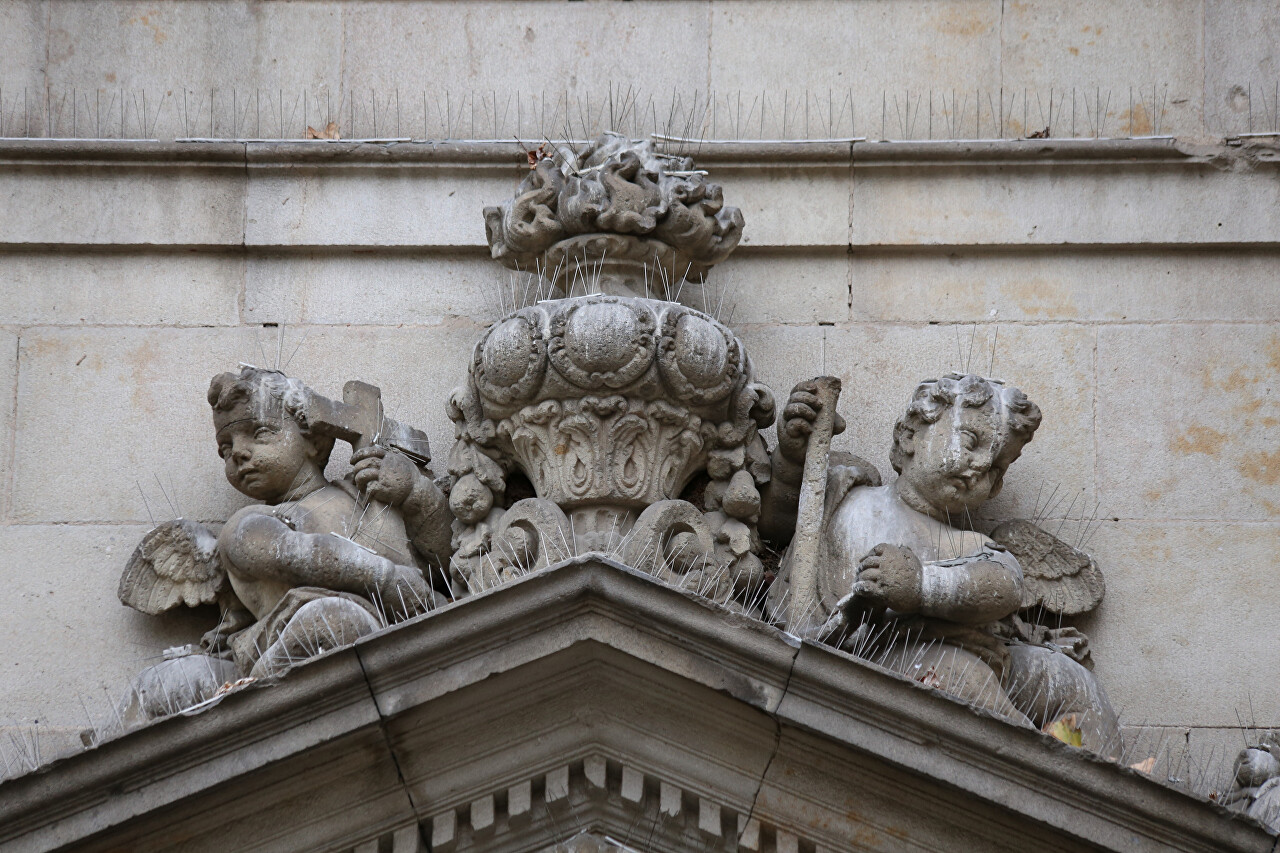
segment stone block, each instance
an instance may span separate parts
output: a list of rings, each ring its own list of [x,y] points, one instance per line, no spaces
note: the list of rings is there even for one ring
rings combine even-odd
[[[519,117],[520,132],[530,138],[582,136],[581,125],[608,126],[608,95],[612,88],[617,119],[625,111],[650,113],[648,98],[653,93],[665,125],[672,90],[687,94],[706,87],[708,59],[708,6],[699,2],[566,4],[548,1],[513,4],[500,0],[459,4],[371,2],[345,8],[343,86],[357,94],[372,91],[390,101],[398,86],[401,96],[401,129],[404,135],[422,135],[423,91],[427,91],[427,125],[434,139],[442,136],[444,112],[451,113],[452,138],[511,138]],[[372,131],[371,122],[356,117],[356,133]],[[387,104],[383,125],[394,120],[394,108]],[[396,49],[385,49],[390,32],[396,35]],[[497,135],[493,131],[495,107],[499,119]],[[424,61],[406,62],[405,57],[422,57]],[[637,94],[632,81],[645,89]],[[629,91],[631,107],[623,107]]]
[[[569,796],[569,774],[568,767],[560,767],[545,774],[544,793],[546,802],[550,803],[564,799]]]
[[[723,102],[722,127],[741,128],[744,136],[817,138],[854,135],[921,138],[927,135],[927,119],[917,110],[930,89],[948,92],[1000,86],[1000,37],[1001,3],[991,0],[934,3],[913,1],[892,3],[823,1],[800,4],[757,1],[712,5],[710,86]],[[913,121],[904,114],[909,93]],[[783,128],[784,100],[788,117]]]
[[[1091,135],[1090,109],[1099,93],[1107,118],[1101,136],[1139,136],[1157,134],[1196,135],[1203,133],[1202,110],[1204,87],[1204,4],[1198,0],[1153,0],[1121,4],[1098,0],[1064,4],[1041,0],[1006,4],[1002,18],[1001,70],[1005,99],[1011,103],[1006,112],[1009,136],[1018,137],[1050,127],[1050,136],[1071,136],[1073,88],[1076,100],[1075,135]],[[1052,124],[1048,113],[1051,88],[1054,101]]]
[[[460,179],[457,171],[434,169],[318,170],[314,169],[254,167],[246,201],[244,238],[247,245],[383,246],[487,247],[482,209],[485,205],[497,203],[510,196],[521,175],[514,164],[509,175],[492,171]]]
[[[1280,651],[1274,641],[1275,614],[1280,611],[1280,592],[1274,584],[1259,582],[1261,567],[1271,567],[1280,544],[1280,524],[1179,521],[1103,523],[1093,540],[1107,581],[1107,592],[1094,621],[1086,623],[1097,671],[1126,724],[1237,727],[1241,718],[1249,722],[1253,705],[1258,726],[1280,726],[1280,684],[1260,675],[1280,668]]]
[[[725,202],[740,208],[745,219],[741,247],[847,246],[849,242],[849,226],[847,214],[850,205],[849,170],[847,166],[824,167],[747,169],[715,167],[711,178],[725,187]]]
[[[682,792],[679,787],[663,780],[659,785],[659,804],[660,812],[663,817],[676,817],[681,813],[682,801]]]
[[[252,329],[138,329],[134,328],[34,328],[23,333],[20,346],[11,517],[24,521],[149,521],[142,491],[157,522],[178,515],[199,519],[223,519],[246,501],[226,483],[216,451],[211,418],[205,396],[210,378],[220,370],[234,369],[238,361],[262,362]]]
[[[6,619],[0,634],[6,653],[0,672],[0,690],[6,698],[6,714],[21,722],[81,729],[89,726],[78,697],[82,698],[96,725],[114,721],[112,705],[121,698],[134,674],[160,660],[164,648],[198,641],[201,634],[214,626],[219,616],[214,608],[176,611],[161,617],[149,617],[125,607],[117,600],[116,589],[123,566],[145,532],[145,525],[13,525],[0,527],[0,605],[6,613],[21,614],[21,619]]]
[[[515,276],[478,251],[469,254],[447,253],[273,253],[251,256],[246,265],[244,310],[246,322],[284,322],[289,324],[432,325],[457,315],[489,323],[498,318],[504,306],[512,306],[512,291],[522,287]]]
[[[862,251],[851,259],[854,319],[921,322],[940,317],[961,321],[1207,321],[1280,321],[1280,267],[1270,250],[1245,251],[1238,249],[1186,251],[1123,248],[1115,251],[1035,250],[984,252],[980,250],[935,252]],[[1237,282],[1238,286],[1223,289],[1209,286],[1214,280]]]
[[[50,46],[45,24],[49,4],[42,2],[25,2],[21,0],[8,0],[0,4],[0,80],[4,80],[5,90],[0,95],[0,136],[25,136],[28,129],[28,115],[37,120],[43,111],[35,108],[43,103],[46,62]],[[29,125],[32,132],[39,132],[40,124]]]
[[[287,137],[302,137],[307,121],[318,121],[318,114],[303,118],[302,89],[337,84],[341,74],[343,17],[341,3],[321,2],[270,8],[256,2],[154,4],[124,0],[89,4],[51,4],[49,19],[50,44],[62,48],[49,54],[49,76],[55,85],[104,88],[103,101],[121,86],[129,96],[146,88],[153,99],[148,108],[157,136],[279,136],[282,112]],[[128,100],[127,136],[147,136],[136,122],[137,105]],[[209,130],[209,99],[214,99],[214,128]],[[234,129],[230,118],[238,113]]]
[[[742,341],[753,366],[757,380],[768,386],[773,392],[780,412],[794,383],[822,374],[824,367],[824,328],[808,326],[749,325],[734,327],[734,331]],[[776,436],[771,429],[766,438],[771,447],[775,442]]]
[[[18,252],[0,255],[0,323],[28,325],[65,325],[88,324],[213,326],[236,324],[239,320],[239,303],[244,274],[244,261],[234,256],[177,252]]]
[[[172,245],[239,245],[243,242],[244,168],[203,170],[115,166],[109,169],[9,168],[0,173],[0,209],[22,213],[7,216],[3,242],[9,244]]]
[[[513,819],[523,817],[527,818],[531,810],[532,798],[532,786],[531,781],[527,780],[508,788],[507,801],[507,811],[508,817]]]
[[[1264,132],[1280,130],[1280,121],[1277,117],[1277,82],[1280,78],[1280,54],[1276,47],[1280,42],[1280,14],[1272,0],[1204,0],[1204,80],[1205,122],[1210,132],[1220,135],[1248,132]]]
[[[818,330],[825,333],[825,372],[842,378],[843,388],[839,408],[849,428],[834,440],[832,448],[860,454],[878,467],[887,483],[895,476],[889,461],[894,426],[919,382],[956,369],[997,377],[1023,390],[1043,411],[1043,423],[1007,475],[1002,493],[983,508],[982,517],[997,520],[1013,517],[1030,518],[1052,498],[1057,505],[1052,517],[1087,515],[1095,506],[1093,424],[1093,330],[1077,325],[1032,326],[990,326],[931,325],[913,326],[858,325]],[[774,386],[780,410],[791,387]],[[797,359],[789,354],[786,364],[794,365]]]
[[[290,361],[288,369],[324,395],[340,398],[343,382],[356,378],[381,386],[388,415],[427,430],[435,456],[442,464],[453,438],[445,407],[448,394],[462,379],[479,326],[461,321],[441,327],[390,329],[378,327],[287,329],[283,347],[272,330],[232,329],[42,329],[27,332],[22,339],[12,517],[22,520],[101,520],[142,522],[149,518],[138,488],[145,492],[156,521],[178,514],[164,500],[156,476],[186,517],[221,520],[247,501],[226,484],[217,454],[205,395],[211,376],[242,361],[274,365],[277,349]],[[339,442],[329,472],[340,475],[350,449]]]
[[[1276,425],[1280,423],[1280,406],[1275,385],[1280,363],[1280,328],[1274,325],[1230,324],[1177,324],[1148,326],[1104,326],[1098,329],[1097,443],[1100,493],[1105,515],[1124,518],[1169,519],[1272,520],[1280,510],[1280,451],[1275,448]]]
[[[727,321],[738,324],[791,323],[842,323],[848,321],[848,254],[844,248],[834,250],[814,250],[802,253],[741,251],[712,271],[705,288],[691,288],[692,303]]]
[[[0,508],[7,517],[10,510],[12,493],[9,468],[13,457],[14,393],[17,383],[18,335],[8,330],[0,330],[0,394],[4,395],[0,407],[0,490]]]
[[[493,826],[495,817],[495,803],[494,798],[492,794],[472,802],[470,806],[470,823],[473,829],[477,831],[488,829]]]
[[[1280,182],[1264,182],[1247,172],[1226,172],[1209,165],[1143,166],[1125,165],[1121,171],[1114,166],[1075,167],[1068,182],[1056,168],[1041,165],[995,171],[945,167],[910,169],[857,168],[853,177],[853,247],[885,245],[1069,245],[1194,244],[1273,242],[1280,233]]]

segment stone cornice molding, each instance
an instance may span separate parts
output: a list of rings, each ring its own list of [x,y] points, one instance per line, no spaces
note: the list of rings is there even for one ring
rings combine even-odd
[[[229,694],[214,711],[167,719],[0,787],[0,843],[19,849],[107,849],[127,838],[133,850],[160,849],[162,838],[187,837],[195,850],[242,830],[235,849],[346,849],[414,823],[443,829],[473,804],[494,796],[500,812],[511,787],[592,760],[646,775],[712,803],[729,827],[739,815],[837,849],[856,830],[886,840],[910,807],[937,831],[973,839],[1007,838],[1011,828],[1065,849],[1270,851],[1274,840],[1251,823],[1037,733],[982,716],[926,688],[829,649],[805,644],[760,622],[728,614],[611,561],[588,556],[430,613],[303,665],[278,684]],[[626,827],[619,789],[593,805],[589,797],[575,814]],[[865,813],[849,818],[849,796],[867,805]],[[962,849],[926,839],[921,849]]]
[[[1170,137],[1095,139],[850,141],[762,141],[746,140],[672,141],[655,143],[656,150],[693,156],[700,165],[722,165],[745,168],[860,166],[981,165],[1022,165],[1113,164],[1118,166],[1157,163],[1243,167],[1280,162],[1280,135],[1190,142]],[[522,145],[513,141],[421,141],[299,140],[293,141],[209,140],[185,141],[0,138],[0,166],[48,164],[69,166],[120,165],[143,166],[292,166],[314,168],[396,167],[437,167],[494,169],[503,173],[524,174],[524,152],[537,141]]]

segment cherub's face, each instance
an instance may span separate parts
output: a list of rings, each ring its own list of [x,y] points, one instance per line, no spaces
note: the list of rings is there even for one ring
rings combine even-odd
[[[241,493],[264,502],[278,502],[302,478],[303,469],[317,457],[315,448],[292,418],[240,420],[223,427],[217,434],[219,451],[224,460],[227,480]]]
[[[919,496],[941,513],[961,515],[967,510],[973,510],[1000,491],[1007,462],[999,458],[1008,448],[1003,446],[1000,424],[992,403],[980,407],[952,406],[935,422],[916,430],[912,438],[912,451],[900,475]]]

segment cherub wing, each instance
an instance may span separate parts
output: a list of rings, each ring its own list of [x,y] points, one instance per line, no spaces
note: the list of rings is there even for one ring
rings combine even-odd
[[[1000,524],[989,536],[1016,557],[1023,571],[1024,581],[1023,609],[1040,606],[1052,614],[1073,615],[1092,610],[1101,600],[1105,592],[1105,583],[1100,569],[1091,557],[1028,521],[1012,520]]]
[[[214,603],[220,591],[226,586],[227,578],[218,554],[216,537],[203,525],[184,519],[176,519],[161,524],[146,534],[131,556],[120,579],[117,595],[123,603],[149,615],[155,615],[169,610],[181,603],[191,607]]]

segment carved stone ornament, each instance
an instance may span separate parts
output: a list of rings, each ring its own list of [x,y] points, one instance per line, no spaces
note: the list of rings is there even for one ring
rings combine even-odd
[[[577,277],[591,278],[607,294],[643,296],[682,279],[698,280],[733,251],[740,239],[744,221],[739,209],[724,206],[722,188],[706,180],[691,159],[656,153],[648,141],[635,142],[610,132],[577,151],[563,146],[542,158],[535,156],[530,172],[510,202],[484,209],[487,234],[492,256],[511,269],[540,273],[565,292]]]
[[[458,437],[449,459],[449,473],[457,479],[449,498],[456,520],[454,570],[464,587],[486,586],[514,571],[536,569],[565,556],[595,550],[627,554],[633,566],[652,565],[683,573],[700,561],[723,565],[739,563],[737,574],[757,579],[759,488],[769,480],[768,456],[758,430],[773,423],[773,397],[758,381],[740,340],[725,326],[703,313],[672,302],[604,295],[540,302],[498,321],[476,345],[467,382],[453,393],[449,409]],[[512,474],[526,477],[535,495],[502,509]],[[687,486],[700,474],[709,478],[700,507],[680,499]]]
[[[296,663],[432,607],[438,601],[427,574],[447,556],[448,517],[445,499],[423,467],[430,459],[426,434],[383,416],[379,389],[359,382],[346,383],[343,401],[329,400],[280,372],[248,366],[214,377],[207,394],[228,481],[239,491],[260,501],[235,513],[217,534],[197,522],[179,517],[149,531],[128,562],[119,584],[120,601],[145,613],[157,614],[179,606],[218,605],[222,621],[196,646],[170,650],[165,661],[140,673],[124,706],[129,718],[155,718],[213,698],[224,683],[274,676]],[[330,483],[323,472],[336,437],[353,444],[355,469],[349,479]]]
[[[1093,558],[1026,520],[1006,521],[983,535],[972,520],[984,502],[1000,492],[1005,473],[1039,426],[1042,412],[1019,389],[976,375],[950,374],[919,384],[894,429],[891,462],[900,477],[888,486],[863,462],[860,467],[805,466],[804,476],[826,482],[813,492],[822,508],[820,525],[808,528],[802,518],[780,577],[770,590],[769,603],[776,619],[862,656],[879,646],[888,667],[1024,725],[1067,727],[1066,737],[1106,755],[1119,748],[1117,717],[1090,667],[1087,637],[1070,627],[1038,625],[1041,618],[1077,615],[1095,608],[1105,592],[1101,573]],[[820,434],[816,413],[824,408],[812,382],[793,391],[779,435],[780,447],[796,443],[796,421],[812,421]],[[795,546],[808,537],[817,543],[813,555]]]
[[[1243,806],[1246,814],[1268,827],[1274,832],[1280,833],[1280,737],[1274,732],[1268,732],[1259,742],[1242,750],[1234,761],[1232,787],[1223,800],[1225,804]]]

